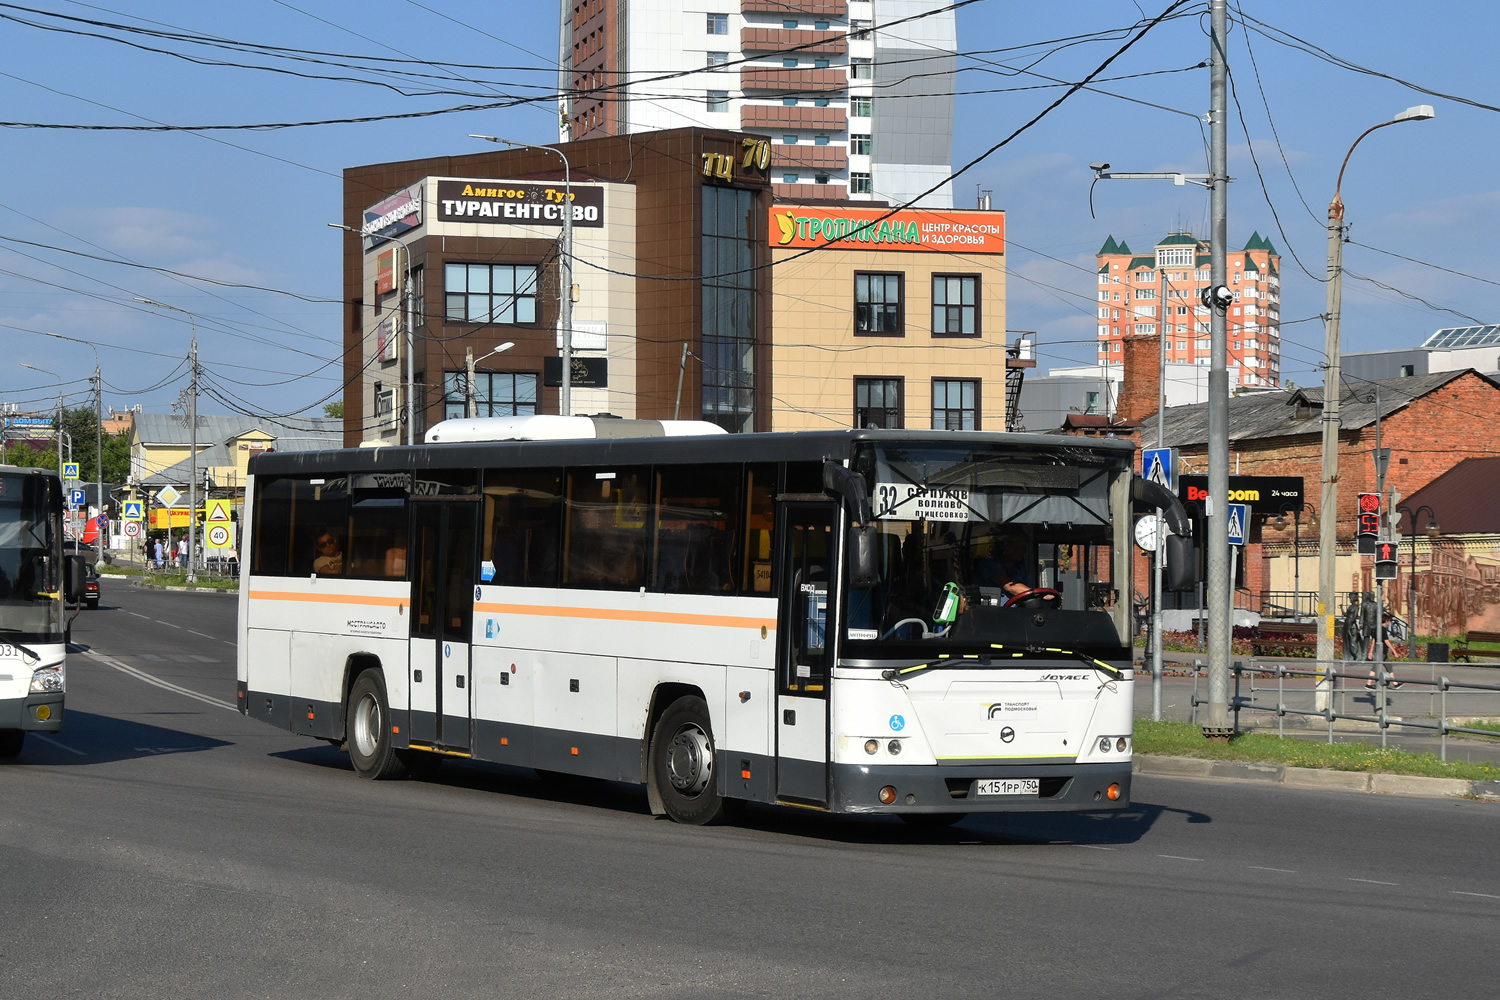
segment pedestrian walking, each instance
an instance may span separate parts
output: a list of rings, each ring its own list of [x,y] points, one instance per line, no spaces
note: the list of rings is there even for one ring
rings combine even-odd
[[[1379,641],[1384,644],[1384,672],[1388,680],[1388,686],[1392,689],[1400,689],[1404,683],[1396,679],[1391,665],[1400,657],[1390,638],[1390,628],[1392,621],[1392,612],[1388,609],[1384,609],[1381,617]],[[1370,673],[1370,678],[1365,687],[1373,689],[1376,685],[1376,672],[1373,664]],[[1375,657],[1375,645],[1376,639],[1372,636],[1369,641],[1368,658],[1373,661]]]
[[[178,550],[179,564],[180,568],[185,570],[188,566],[189,552],[188,540],[185,534],[179,539],[178,546]]]
[[[163,564],[164,552],[162,539],[159,537],[155,540],[154,549],[154,561],[155,567],[159,570],[163,568]]]

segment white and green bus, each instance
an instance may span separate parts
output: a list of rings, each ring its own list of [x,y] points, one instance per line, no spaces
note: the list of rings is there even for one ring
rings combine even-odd
[[[1175,498],[1132,474],[1133,448],[1125,442],[979,432],[872,430],[726,435],[705,424],[547,416],[449,421],[432,429],[426,445],[258,455],[250,463],[239,620],[238,697],[242,712],[285,729],[345,746],[359,775],[384,779],[447,756],[644,784],[652,810],[688,824],[716,821],[741,802],[781,803],[842,813],[884,813],[936,824],[973,812],[1120,809],[1130,801],[1132,717],[1130,566],[1132,500],[1148,500],[1185,525]]]
[[[0,758],[16,757],[22,750],[27,731],[56,732],[63,726],[66,679],[66,625],[64,597],[75,600],[82,594],[86,569],[82,557],[63,554],[63,489],[56,471],[0,465]]]

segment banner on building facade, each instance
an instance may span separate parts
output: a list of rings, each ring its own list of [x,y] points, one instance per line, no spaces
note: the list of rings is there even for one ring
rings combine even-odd
[[[361,234],[364,238],[364,249],[368,251],[386,240],[400,235],[421,225],[423,182],[418,182],[364,210]]]
[[[562,205],[571,196],[573,206],[573,227],[602,228],[604,224],[604,189],[601,185],[574,184],[568,189],[561,183],[486,179],[482,180],[439,180],[437,184],[437,220],[441,222],[544,226],[561,228],[564,218]]]
[[[1004,213],[905,209],[893,212],[889,209],[818,206],[802,207],[782,204],[771,208],[767,229],[771,246],[776,249],[795,249],[837,246],[863,250],[922,251],[973,254],[1004,254]]]

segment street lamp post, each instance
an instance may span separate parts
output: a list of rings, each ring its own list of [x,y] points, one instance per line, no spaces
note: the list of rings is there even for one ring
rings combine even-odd
[[[478,363],[490,357],[504,352],[515,346],[514,342],[506,342],[477,359],[473,357],[472,348],[466,348],[466,384],[465,391],[466,405],[465,412],[466,416],[472,418],[477,416],[477,401],[474,387],[476,376],[475,368]]]
[[[561,303],[562,355],[560,395],[560,413],[571,416],[572,309],[573,201],[571,190],[569,161],[564,153],[555,147],[535,145],[494,136],[470,134],[469,137],[513,147],[524,148],[559,156],[564,166],[564,198],[566,205],[562,215],[562,276]]]
[[[1316,656],[1320,664],[1334,659],[1334,598],[1337,575],[1335,566],[1338,517],[1338,465],[1339,400],[1341,385],[1340,356],[1340,337],[1342,269],[1342,237],[1344,206],[1341,197],[1342,177],[1354,150],[1362,139],[1377,129],[1406,121],[1426,120],[1436,116],[1431,105],[1419,105],[1407,109],[1390,120],[1367,129],[1352,144],[1341,165],[1334,194],[1328,206],[1328,240],[1326,342],[1327,370],[1324,382],[1322,425],[1322,459],[1321,518],[1319,536],[1319,586],[1318,609],[1320,621]],[[1319,683],[1318,708],[1326,707],[1329,683],[1325,680]]]
[[[1417,523],[1424,510],[1428,515],[1428,523],[1425,532],[1430,539],[1435,538],[1440,532],[1436,514],[1429,505],[1422,504],[1413,511],[1410,507],[1403,505],[1397,508],[1399,512],[1406,515],[1411,547],[1409,575],[1409,598],[1408,613],[1410,618],[1408,644],[1408,659],[1416,660],[1417,611],[1416,606],[1417,591],[1416,576]],[[1430,558],[1430,577],[1436,566]]]
[[[189,317],[191,331],[190,362],[189,422],[190,428],[188,546],[187,572],[186,583],[196,583],[197,547],[196,543],[197,499],[198,494],[197,471],[197,423],[198,365],[195,314],[185,309],[143,297],[135,297],[135,301],[154,307],[182,313]],[[168,518],[170,538],[170,512]]]
[[[404,328],[404,342],[406,357],[406,382],[405,405],[406,425],[405,444],[414,445],[415,412],[414,401],[415,390],[414,373],[414,323],[410,311],[410,290],[411,258],[410,247],[398,237],[369,232],[355,227],[329,222],[328,227],[342,230],[373,240],[381,240],[396,243],[405,254],[406,266],[403,272],[401,291],[397,298],[397,312]]]
[[[52,376],[58,382],[58,391],[55,414],[55,424],[54,428],[58,463],[60,473],[63,460],[63,446],[62,439],[63,435],[62,420],[62,380],[60,375],[51,371],[23,362],[19,366],[41,373]]]
[[[98,349],[87,341],[61,335],[54,332],[47,332],[48,336],[89,346],[94,354],[96,363],[94,373],[91,380],[94,384],[96,407],[96,499],[100,518],[105,514],[105,503],[102,485],[102,378]],[[107,540],[101,531],[98,544],[102,554],[106,549]]]

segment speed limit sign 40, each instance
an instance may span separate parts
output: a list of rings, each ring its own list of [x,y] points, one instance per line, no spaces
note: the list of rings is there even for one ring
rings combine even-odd
[[[214,525],[209,528],[207,537],[209,545],[216,548],[223,548],[228,546],[230,542],[230,535],[229,528],[224,525]]]
[[[135,538],[141,533],[142,527],[140,522],[136,521],[125,521],[123,528],[124,534],[129,538]]]

